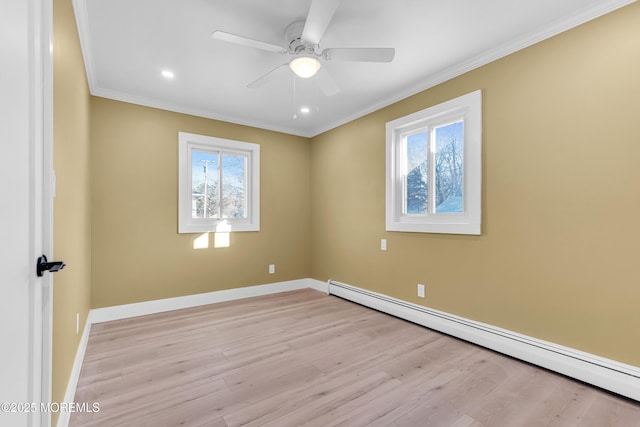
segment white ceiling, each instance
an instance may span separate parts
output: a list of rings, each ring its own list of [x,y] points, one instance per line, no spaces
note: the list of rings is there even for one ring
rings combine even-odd
[[[248,84],[287,60],[285,56],[212,39],[212,31],[220,30],[279,45],[285,45],[283,31],[288,24],[305,19],[312,0],[74,0],[74,4],[91,93],[98,96],[309,137],[323,132],[630,3],[634,0],[342,0],[320,43],[320,47],[393,47],[397,51],[392,63],[323,62],[322,67],[340,87],[340,93],[324,97],[314,79],[296,79],[287,67],[283,67],[261,88],[247,88]],[[303,103],[313,107],[311,114],[293,114]],[[174,72],[176,77],[169,81],[160,75],[165,68]]]

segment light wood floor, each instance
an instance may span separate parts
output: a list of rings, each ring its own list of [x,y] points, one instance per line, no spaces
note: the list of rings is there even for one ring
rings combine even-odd
[[[100,403],[99,413],[72,413],[70,426],[296,426],[300,425],[321,426],[527,426],[640,426],[640,404],[459,340],[314,290],[302,290],[93,325],[75,398],[76,402]]]

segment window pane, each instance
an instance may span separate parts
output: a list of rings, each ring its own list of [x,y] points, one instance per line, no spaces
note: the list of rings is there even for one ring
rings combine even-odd
[[[247,218],[246,199],[246,174],[247,156],[224,154],[222,156],[222,180],[223,184],[222,191],[222,218]]]
[[[406,189],[406,203],[405,210],[406,214],[428,214],[428,132],[420,132],[406,137],[406,160],[407,170],[405,187]]]
[[[206,152],[193,150],[191,159],[192,163],[192,218],[217,218],[219,210],[218,207],[218,165],[218,153],[212,152]]]
[[[458,122],[435,128],[435,198],[435,213],[450,213],[463,212],[463,121]]]

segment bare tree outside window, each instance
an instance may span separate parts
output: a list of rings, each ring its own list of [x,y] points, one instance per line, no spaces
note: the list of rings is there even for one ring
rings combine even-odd
[[[421,215],[428,214],[430,197],[429,190],[430,167],[429,152],[434,150],[433,170],[435,205],[434,213],[452,213],[463,212],[463,122],[461,121],[434,128],[431,133],[433,136],[430,141],[428,132],[426,131],[411,135],[406,138],[406,159],[408,171],[406,181],[406,213],[410,215]]]
[[[435,213],[448,213],[463,212],[463,123],[462,121],[436,128],[435,132],[435,195],[436,199],[435,204]]]
[[[247,160],[246,156],[213,152],[193,151],[192,156],[192,218],[214,218],[218,219],[231,218],[246,218],[246,174]]]

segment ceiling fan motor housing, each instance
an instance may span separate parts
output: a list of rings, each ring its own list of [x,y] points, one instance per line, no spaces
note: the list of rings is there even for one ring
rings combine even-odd
[[[304,20],[303,21],[295,22],[286,27],[284,34],[286,43],[291,54],[307,53],[311,53],[315,54],[314,46],[307,45],[302,39],[302,35],[305,24]]]

